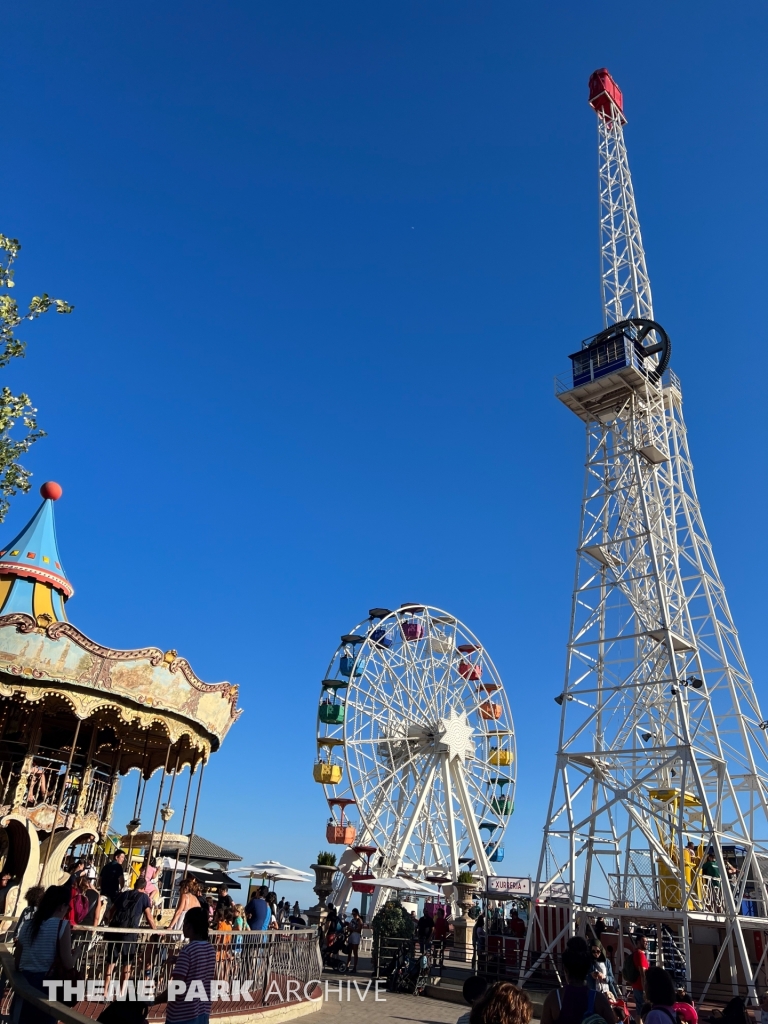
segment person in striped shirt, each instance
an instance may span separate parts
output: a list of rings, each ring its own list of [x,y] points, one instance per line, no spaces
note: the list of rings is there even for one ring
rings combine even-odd
[[[208,938],[208,915],[206,910],[198,907],[189,909],[184,916],[183,927],[184,935],[190,940],[180,953],[171,975],[168,989],[155,998],[156,1003],[167,1002],[166,1021],[170,1024],[208,1024],[211,1010],[210,987],[215,974],[216,962],[215,952]],[[173,982],[182,983],[174,986]]]

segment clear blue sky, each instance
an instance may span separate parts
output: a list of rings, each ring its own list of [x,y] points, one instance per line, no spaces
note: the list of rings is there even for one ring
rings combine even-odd
[[[209,768],[198,830],[252,860],[274,857],[305,868],[324,844],[325,801],[310,776],[318,685],[338,638],[374,606],[420,600],[450,609],[482,638],[508,687],[519,736],[519,796],[507,843],[509,873],[533,870],[551,778],[581,490],[584,428],[553,396],[552,381],[578,340],[601,327],[598,283],[596,129],[586,98],[589,72],[607,65],[625,92],[630,155],[658,317],[672,335],[703,506],[742,639],[765,706],[765,473],[766,7],[760,3],[465,3],[53,2],[44,0],[3,10],[3,161],[0,230],[22,239],[18,297],[44,289],[76,304],[76,313],[28,328],[29,357],[3,379],[32,393],[49,436],[29,460],[37,484],[52,477],[65,487],[56,513],[62,557],[77,591],[68,608],[73,622],[98,641],[120,647],[177,647],[205,680],[238,682],[245,712]],[[10,537],[38,504],[19,498],[2,532]],[[117,822],[130,818],[129,799],[120,800]]]

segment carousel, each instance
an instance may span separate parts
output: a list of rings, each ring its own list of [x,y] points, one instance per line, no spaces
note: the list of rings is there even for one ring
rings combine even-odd
[[[53,504],[63,494],[60,485],[50,482],[41,487],[43,502],[23,531],[0,550],[0,871],[12,875],[3,914],[13,916],[21,896],[31,884],[58,884],[67,878],[62,868],[69,853],[85,851],[102,858],[120,777],[138,768],[137,812],[148,780],[158,769],[163,773],[156,808],[147,808],[150,853],[156,832],[163,833],[175,780],[186,766],[199,782],[210,754],[217,750],[237,716],[237,687],[228,683],[204,684],[178,652],[151,647],[123,652],[96,644],[67,619],[68,603],[74,592],[58,553]],[[161,794],[168,779],[166,806],[160,808]],[[135,815],[130,831],[138,831],[142,821]]]

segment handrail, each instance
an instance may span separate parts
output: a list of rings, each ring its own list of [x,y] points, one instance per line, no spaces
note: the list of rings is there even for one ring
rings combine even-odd
[[[41,997],[40,991],[30,990],[25,980],[15,969],[8,944],[0,946],[8,956],[9,977],[16,978],[12,988],[24,999],[67,1024],[82,1024],[98,1016],[106,1002],[127,997],[110,990],[113,985],[119,990],[128,985],[128,999],[145,998],[139,994],[139,985],[150,985],[155,994],[165,991],[176,959],[185,942],[181,931],[143,928],[76,926],[72,934],[72,956],[80,973],[77,1012]],[[311,998],[321,975],[322,967],[316,929],[308,928],[287,932],[273,931],[211,932],[209,937],[216,956],[215,980],[219,986],[214,1016],[246,1015],[260,1008],[290,1005]],[[165,1005],[151,1001],[152,997],[145,991],[149,1000],[148,1017],[150,1024],[161,1024],[165,1017]]]
[[[7,943],[0,943],[0,963],[4,974],[14,992],[37,1009],[65,1024],[93,1024],[93,1019],[59,1002],[45,998],[16,970],[14,958]]]

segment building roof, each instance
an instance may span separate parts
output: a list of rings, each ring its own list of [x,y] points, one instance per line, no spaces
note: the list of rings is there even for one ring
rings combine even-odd
[[[53,507],[53,502],[61,496],[62,490],[58,484],[49,481],[41,487],[43,502],[31,520],[17,536],[0,551],[0,575],[45,583],[66,598],[73,596],[74,589],[68,579],[62,565],[57,543]]]
[[[213,843],[201,836],[192,834],[189,855],[191,859],[207,861],[242,861],[242,856]],[[168,855],[180,850],[180,859],[184,860],[190,836],[171,833],[166,833],[163,840],[161,855]],[[135,849],[145,849],[152,835],[147,831],[140,831],[132,836],[126,835],[121,838],[121,844],[124,849],[128,849],[129,843]],[[154,837],[156,843],[160,840],[157,832]]]
[[[189,854],[191,858],[216,861],[222,860],[231,861],[242,861],[243,857],[211,842],[196,834],[191,835]]]

